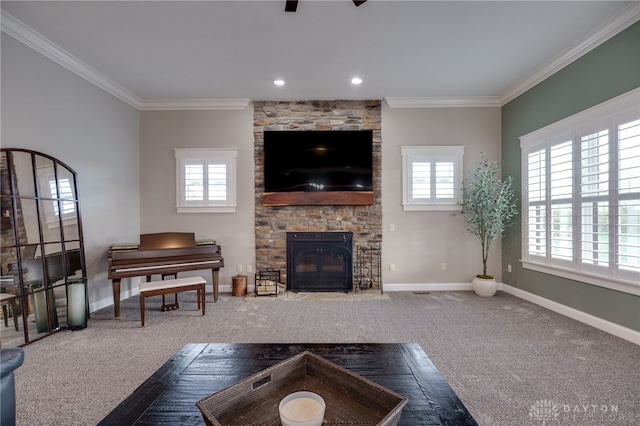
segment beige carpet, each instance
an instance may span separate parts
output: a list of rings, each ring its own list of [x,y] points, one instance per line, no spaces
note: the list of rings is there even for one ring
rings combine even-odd
[[[122,301],[121,320],[115,321],[112,306],[93,313],[86,330],[60,332],[25,347],[25,364],[16,371],[18,425],[89,426],[98,422],[139,386],[186,343],[232,342],[243,343],[375,343],[418,342],[481,426],[543,425],[542,420],[533,417],[540,405],[553,404],[559,409],[549,413],[548,425],[640,425],[640,347],[596,329],[502,292],[491,298],[479,298],[469,291],[424,293],[398,292],[387,293],[389,300],[350,301],[336,300],[287,302],[283,299],[257,302],[223,293],[215,304],[207,294],[206,316],[197,310],[194,292],[184,293],[179,310],[160,312],[160,297],[148,299],[146,325],[141,329],[138,296]]]

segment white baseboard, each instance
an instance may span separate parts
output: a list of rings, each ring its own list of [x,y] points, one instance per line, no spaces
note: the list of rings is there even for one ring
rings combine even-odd
[[[233,288],[231,284],[225,284],[223,285],[219,285],[219,292],[222,293],[232,293]],[[213,291],[213,287],[211,285],[211,292]],[[208,289],[207,291],[209,291]],[[249,291],[249,288],[248,289]]]
[[[114,305],[113,297],[108,297],[95,302],[90,303],[89,307],[89,311],[92,312],[102,309],[106,307]],[[121,292],[121,300],[124,300],[128,298],[140,294],[137,285],[135,288]]]
[[[384,284],[382,289],[386,292],[403,291],[417,291],[421,292],[426,291],[461,291],[472,290],[472,286],[471,283],[392,283],[388,284]]]
[[[90,302],[89,307],[89,312],[92,313],[99,310],[107,307],[113,305],[113,299],[111,298],[105,298],[95,302]]]
[[[555,312],[591,326],[638,345],[640,345],[640,332],[634,330],[567,306],[523,290],[501,283],[498,288],[517,297],[548,309]]]

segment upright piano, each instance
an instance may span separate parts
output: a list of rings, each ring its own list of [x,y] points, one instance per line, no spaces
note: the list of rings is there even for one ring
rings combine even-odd
[[[60,252],[45,255],[46,265],[46,279],[45,276],[43,257],[39,257],[23,260],[21,265],[25,285],[30,286],[39,284],[43,285],[45,284],[50,285],[66,277],[73,277],[77,271],[82,268],[80,250],[78,249],[66,250],[64,258],[65,260],[63,267],[63,254]],[[17,275],[19,268],[17,262],[8,263],[7,270],[7,274],[12,275]]]
[[[140,234],[140,244],[114,244],[109,247],[108,278],[112,280],[114,299],[114,312],[117,319],[120,315],[120,286],[122,278],[146,276],[146,280],[150,281],[152,275],[171,276],[180,272],[211,269],[215,303],[218,299],[219,269],[225,265],[220,246],[213,241],[196,241],[194,233],[165,232],[167,233]]]

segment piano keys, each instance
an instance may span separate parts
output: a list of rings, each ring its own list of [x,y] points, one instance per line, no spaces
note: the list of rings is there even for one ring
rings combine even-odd
[[[120,315],[120,286],[122,278],[127,278],[145,276],[147,281],[151,280],[151,275],[176,275],[180,272],[210,269],[212,274],[214,302],[218,301],[219,275],[219,269],[225,265],[220,246],[213,241],[196,241],[194,233],[184,233],[169,232],[165,233],[144,234],[140,235],[140,244],[112,244],[109,249],[108,276],[112,281],[114,300],[114,313],[117,320]]]

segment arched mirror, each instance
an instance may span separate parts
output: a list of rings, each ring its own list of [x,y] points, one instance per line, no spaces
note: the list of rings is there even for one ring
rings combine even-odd
[[[0,296],[2,305],[0,343],[1,347],[23,346],[64,328],[75,330],[87,327],[88,305],[84,251],[80,211],[77,193],[77,173],[65,164],[46,154],[22,149],[2,149],[0,159],[1,189],[0,193],[1,223]]]

